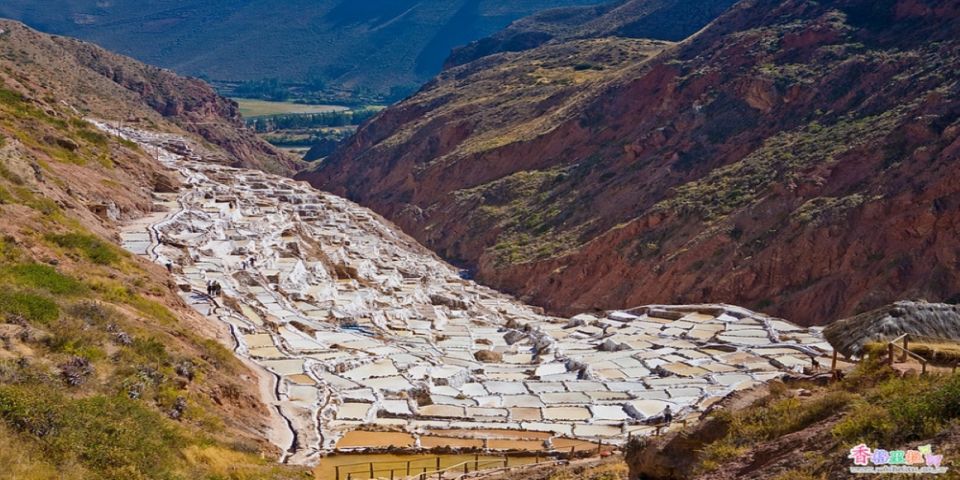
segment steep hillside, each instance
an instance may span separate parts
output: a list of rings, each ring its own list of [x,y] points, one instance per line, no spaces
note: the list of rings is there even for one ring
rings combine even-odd
[[[960,387],[960,374],[940,373],[919,376],[916,371],[904,373],[878,361],[880,357],[874,354],[841,381],[829,383],[807,379],[790,379],[734,394],[705,414],[704,419],[695,426],[676,431],[661,438],[636,439],[625,451],[630,480],[723,480],[727,479],[778,480],[817,480],[865,477],[881,478],[886,475],[854,474],[849,469],[854,466],[852,451],[862,444],[871,451],[891,454],[889,465],[903,468],[920,467],[941,468],[940,478],[956,477],[957,455],[960,450],[960,429],[957,424]],[[870,467],[884,468],[883,453],[868,457]],[[905,456],[904,461],[898,463],[896,451]]]
[[[32,0],[6,0],[0,4],[0,16],[19,19],[43,31],[79,37],[150,63],[193,75],[202,75],[215,80],[258,80],[268,78],[323,84],[324,88],[365,89],[387,94],[413,90],[436,73],[452,48],[493,33],[514,20],[546,8],[599,3],[603,0],[441,0],[295,1],[236,2],[227,0],[151,1],[116,0],[108,2],[93,0],[58,0],[39,3]]]
[[[4,58],[14,66],[28,69],[37,75],[33,78],[49,83],[58,95],[68,95],[78,102],[77,108],[99,108],[112,113],[119,120],[130,122],[148,121],[153,122],[162,117],[228,151],[231,159],[223,158],[237,165],[263,169],[280,173],[292,173],[297,166],[296,162],[254,135],[243,132],[243,123],[235,103],[219,96],[202,81],[180,77],[169,71],[146,65],[87,43],[70,38],[51,36],[34,31],[16,22],[0,20],[0,29],[4,29]],[[138,105],[137,109],[130,108],[131,104]]]
[[[150,153],[129,142],[105,135],[84,119],[91,116],[115,122],[137,118],[139,123],[163,130],[183,132],[130,91],[83,67],[78,59],[88,56],[104,65],[117,58],[78,43],[46,37],[7,21],[0,25],[0,387],[0,476],[7,478],[131,479],[162,478],[302,478],[304,471],[275,464],[281,450],[265,441],[271,434],[271,415],[261,402],[255,375],[216,340],[227,335],[201,318],[183,303],[165,270],[126,253],[116,244],[118,223],[147,214],[154,208],[152,194],[179,190],[178,181],[163,171]],[[155,72],[127,61],[122,68],[126,79],[138,72]],[[215,104],[197,104],[184,111],[215,111]],[[190,116],[172,116],[179,123],[190,128]]]
[[[722,301],[745,305],[812,325],[909,297],[955,301],[960,293],[956,256],[960,111],[958,79],[960,12],[955,2],[910,0],[752,1],[741,2],[700,33],[649,60],[651,45],[640,40],[606,39],[562,42],[523,52],[494,55],[445,72],[414,97],[390,109],[362,128],[349,144],[302,178],[373,207],[443,255],[475,269],[478,278],[559,312],[657,302]]]
[[[446,62],[447,67],[462,65],[494,53],[522,51],[537,47],[545,43],[611,36],[676,41],[682,40],[699,30],[734,4],[735,0],[620,0],[622,1],[597,5],[549,9],[519,20],[493,35],[470,43],[454,50]]]

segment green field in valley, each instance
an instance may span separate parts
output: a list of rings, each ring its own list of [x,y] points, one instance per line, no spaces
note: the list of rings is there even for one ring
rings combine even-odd
[[[333,105],[313,105],[290,102],[282,102],[240,98],[231,98],[239,104],[241,114],[248,118],[252,117],[276,115],[291,114],[312,114],[341,111],[347,111],[348,107]]]

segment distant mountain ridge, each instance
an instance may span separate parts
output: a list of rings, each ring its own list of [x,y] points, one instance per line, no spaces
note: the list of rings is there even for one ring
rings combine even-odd
[[[182,73],[217,80],[244,81],[278,77],[284,81],[317,82],[336,88],[382,92],[411,91],[438,72],[452,48],[496,32],[514,20],[546,8],[598,4],[604,0],[408,0],[324,1],[306,0],[243,2],[228,0],[155,0],[143,2],[128,0],[50,0],[39,3],[34,0],[6,0],[0,3],[0,17],[15,18],[43,31],[82,38],[153,65],[170,68]]]
[[[468,63],[481,57],[497,53],[522,51],[537,47],[551,41],[559,41],[610,36],[673,41],[683,40],[704,26],[734,4],[736,0],[620,0],[615,2],[597,5],[558,8],[546,10],[521,19],[493,35],[456,48],[444,63],[447,68]]]

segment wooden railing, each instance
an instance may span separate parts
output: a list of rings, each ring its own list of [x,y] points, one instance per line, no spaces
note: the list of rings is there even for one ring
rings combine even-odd
[[[453,473],[457,474],[461,477],[468,475],[471,471],[470,467],[473,466],[473,473],[482,470],[487,470],[493,468],[508,468],[509,457],[503,457],[502,459],[484,460],[475,459],[474,461],[466,461],[440,469],[428,472],[424,472],[414,477],[418,480],[427,480],[433,478],[435,474],[437,479],[442,479],[445,473]],[[539,457],[537,462],[539,465]]]
[[[335,466],[335,480],[365,480],[373,478],[388,478],[392,480],[405,479],[425,480],[429,478],[442,478],[444,473],[451,472],[466,474],[482,469],[501,468],[510,468],[510,457],[502,454],[499,458],[483,458],[491,455],[476,453],[473,459],[450,466],[441,467],[442,457],[431,457],[419,459],[378,462],[362,462]],[[557,458],[567,455],[565,447],[562,451],[558,449],[551,452],[531,452],[527,457],[535,457],[535,461],[531,463],[524,463],[515,466],[540,464],[544,462],[556,462]],[[596,454],[600,455],[603,451],[603,447],[610,445],[604,443],[603,439],[598,438],[596,445]],[[576,445],[570,445],[569,450],[569,458],[574,458],[578,451]],[[655,425],[658,436],[661,428],[670,426],[669,424]],[[683,425],[686,426],[686,420],[682,420]],[[580,452],[588,451],[581,448]]]
[[[892,367],[896,361],[896,350],[900,350],[901,353],[900,358],[901,363],[907,361],[908,356],[915,359],[921,363],[921,375],[926,374],[928,361],[923,357],[909,350],[909,334],[904,334],[887,343],[888,362]],[[902,346],[897,343],[902,342]]]
[[[476,454],[473,460],[469,460],[445,467],[441,466],[442,456],[407,461],[363,462],[335,466],[335,480],[363,480],[379,478],[388,478],[392,480],[407,479],[425,480],[434,478],[442,479],[445,473],[455,473],[463,475],[480,470],[510,467],[510,460],[508,456],[504,455],[499,458],[491,458],[483,459],[480,454]],[[536,455],[535,464],[542,464],[541,459],[553,461],[552,457]]]

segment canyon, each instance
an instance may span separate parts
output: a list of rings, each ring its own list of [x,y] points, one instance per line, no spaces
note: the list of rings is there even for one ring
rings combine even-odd
[[[951,1],[759,1],[739,2],[699,32],[677,43],[584,35],[520,51],[495,53],[448,69],[412,97],[381,113],[327,160],[296,177],[376,210],[445,258],[470,270],[477,280],[558,314],[570,315],[592,308],[612,309],[650,303],[723,302],[742,305],[806,325],[822,324],[906,298],[954,302],[960,292],[955,245],[960,106],[957,102],[958,12]]]

